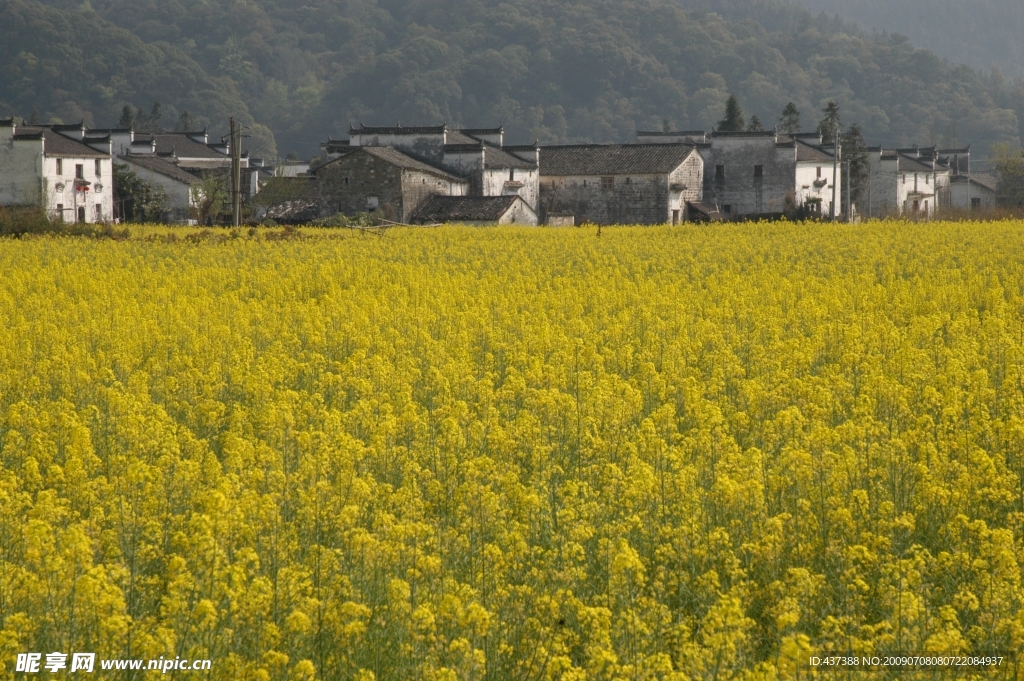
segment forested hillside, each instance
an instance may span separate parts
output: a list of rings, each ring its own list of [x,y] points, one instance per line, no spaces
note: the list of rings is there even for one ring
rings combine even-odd
[[[0,115],[27,114],[36,106],[42,119],[83,117],[99,126],[115,124],[125,102],[147,110],[159,98],[168,127],[187,108],[199,122],[222,128],[229,112],[270,127],[281,152],[315,153],[317,140],[344,133],[350,122],[505,125],[511,138],[546,142],[631,140],[636,128],[709,127],[720,118],[727,94],[736,93],[746,113],[773,125],[787,102],[796,102],[810,128],[827,98],[839,100],[845,123],[860,122],[869,140],[891,144],[969,142],[984,150],[994,142],[1020,143],[1024,88],[966,67],[954,66],[898,37],[880,36],[776,0],[705,0],[684,6],[672,0],[521,0],[513,4],[488,0],[312,0],[299,6],[262,0],[240,3],[223,0],[98,0],[80,5],[66,0],[0,0],[0,58],[12,65],[0,78]]]
[[[869,29],[906,34],[916,44],[934,50],[939,56],[981,68],[999,67],[1006,77],[1017,78],[1024,77],[1024,43],[1020,40],[1024,32],[1024,4],[1018,0],[961,0],[954,2],[947,0],[799,0],[807,7],[813,10],[840,14],[861,23]]]

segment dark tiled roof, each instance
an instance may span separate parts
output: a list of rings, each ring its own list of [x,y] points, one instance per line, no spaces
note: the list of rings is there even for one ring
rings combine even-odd
[[[425,126],[413,127],[405,127],[401,126],[389,127],[368,127],[361,124],[358,128],[350,126],[349,134],[436,134],[440,134],[446,132],[447,128],[445,124],[439,126],[429,127]]]
[[[86,131],[86,136],[89,137],[95,135],[102,135],[118,133],[132,133],[132,128],[91,128]]]
[[[637,137],[683,137],[704,136],[706,133],[702,130],[689,130],[687,131],[671,131],[667,132],[663,131],[637,131]]]
[[[797,152],[797,162],[812,162],[816,161],[833,163],[833,155],[816,146],[807,143],[801,140],[796,140]]]
[[[517,195],[490,197],[446,196],[435,195],[426,200],[412,215],[412,221],[439,223],[469,221],[497,221],[521,198]]]
[[[951,155],[960,154],[969,154],[971,149],[969,145],[967,147],[963,148],[938,149],[935,153],[942,154],[947,154]]]
[[[498,147],[490,145],[485,145],[484,167],[487,169],[536,169],[536,165],[507,152]]]
[[[898,170],[910,172],[933,172],[934,170],[931,166],[914,159],[908,157],[901,154],[898,161]]]
[[[194,140],[185,133],[165,133],[155,135],[158,153],[172,153],[181,159],[205,159],[230,160],[229,156],[219,152],[207,145]]]
[[[139,155],[127,155],[119,157],[123,161],[127,162],[186,184],[193,185],[199,184],[203,181],[199,177],[187,172],[163,157],[151,155]]]
[[[466,143],[451,143],[443,145],[446,152],[481,152],[484,148],[483,143],[476,141]]]
[[[576,145],[541,147],[540,174],[547,176],[639,174],[657,174],[668,173],[680,165],[694,150],[693,145],[677,144],[637,144],[633,145]]]
[[[14,117],[4,119],[0,119],[0,127],[13,127],[14,123]]]
[[[501,149],[507,152],[513,152],[536,151],[539,147],[539,143],[535,141],[533,144],[517,145],[504,145]]]
[[[446,145],[480,145],[482,142],[478,139],[467,134],[462,131],[448,131],[445,138]]]
[[[951,183],[966,183],[969,179],[971,184],[975,185],[994,192],[996,183],[986,178],[985,180],[980,180],[974,176],[969,178],[965,175],[955,175],[950,178]]]
[[[486,135],[496,135],[503,134],[503,126],[498,126],[500,127],[489,129],[478,128],[460,129],[458,132],[471,136]]]
[[[47,127],[53,128],[53,130],[58,132],[71,131],[79,131],[84,129],[84,121],[80,121],[79,123],[75,124],[55,124]]]
[[[439,177],[453,181],[463,182],[464,179],[433,166],[413,158],[392,147],[352,147],[342,152],[340,157],[320,166],[312,172],[316,173],[321,169],[357,153],[367,153],[396,167],[429,173]]]
[[[109,158],[109,153],[99,151],[75,139],[66,136],[49,127],[17,127],[16,132],[16,138],[27,139],[38,139],[40,133],[44,140],[45,156]]]
[[[752,138],[757,137],[773,137],[777,134],[774,130],[758,131],[720,131],[712,129],[711,137],[728,137],[741,138],[748,137]]]

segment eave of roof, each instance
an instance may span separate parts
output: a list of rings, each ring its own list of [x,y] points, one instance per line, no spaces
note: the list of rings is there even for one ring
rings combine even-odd
[[[456,182],[465,182],[466,180],[441,169],[409,156],[399,150],[392,147],[350,147],[338,157],[312,170],[314,174],[318,173],[323,169],[346,160],[359,153],[365,153],[373,156],[396,167],[411,170],[415,170],[431,174],[443,179]]]
[[[707,134],[702,130],[689,130],[687,131],[671,131],[667,132],[663,131],[637,131],[637,136],[654,137],[686,137],[703,136]]]
[[[444,222],[473,221],[497,221],[508,212],[517,201],[524,201],[519,195],[498,196],[494,197],[444,196],[434,195],[426,200],[414,213],[413,219],[417,221]]]
[[[540,147],[540,172],[542,176],[579,176],[665,174],[675,169],[695,151],[695,145],[677,143],[665,144],[560,145]]]
[[[162,156],[129,154],[118,157],[123,161],[160,174],[182,183],[192,185],[200,184],[202,180],[198,177],[182,169]]]
[[[447,127],[445,123],[438,126],[424,126],[404,127],[400,126],[388,127],[368,127],[361,124],[359,128],[350,126],[349,134],[388,134],[401,135],[424,134],[441,134],[447,132]]]
[[[82,142],[54,130],[55,126],[38,127],[34,126],[17,127],[14,139],[29,140],[44,139],[44,156],[51,157],[96,158],[110,158],[108,153],[99,151]]]

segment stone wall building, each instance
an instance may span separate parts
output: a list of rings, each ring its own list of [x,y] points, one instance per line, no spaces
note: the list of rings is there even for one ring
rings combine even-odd
[[[943,174],[941,169],[937,170],[933,162],[912,157],[898,150],[890,150],[874,147],[868,149],[868,181],[861,210],[862,214],[868,217],[907,216],[918,217],[933,217],[937,207],[937,190],[940,184],[939,176]]]
[[[354,146],[331,161],[316,168],[312,173],[317,181],[317,202],[320,214],[325,216],[340,213],[349,215],[381,209],[389,220],[406,223],[421,203],[432,195],[463,196],[469,192],[469,181],[409,156],[392,147]]]
[[[452,129],[445,125],[430,127],[369,127],[361,125],[350,127],[348,140],[329,139],[321,145],[322,153],[311,169],[321,187],[321,208],[326,213],[342,212],[348,214],[382,208],[398,222],[407,222],[417,207],[429,196],[472,197],[519,196],[534,212],[539,198],[539,180],[537,146],[503,148],[504,134],[502,128]],[[382,172],[381,162],[404,174],[404,181]],[[367,153],[356,154],[359,149]]]
[[[10,119],[0,121],[0,205],[36,206],[45,209],[51,218],[74,222],[106,222],[113,218],[113,181],[112,144],[109,136],[82,141],[76,133],[85,126],[18,126]]]
[[[704,202],[716,204],[726,219],[777,217],[788,211],[801,208],[809,212],[830,216],[833,185],[837,202],[842,195],[842,168],[833,169],[831,150],[820,144],[820,138],[781,135],[773,131],[743,132],[727,132],[713,131],[707,144],[700,147],[706,163],[704,178]]]
[[[646,224],[677,223],[687,219],[687,203],[700,201],[704,162],[694,146],[682,144],[572,145],[540,147],[540,218],[546,221],[548,214],[558,214],[561,221],[568,215],[574,216],[576,224]]]

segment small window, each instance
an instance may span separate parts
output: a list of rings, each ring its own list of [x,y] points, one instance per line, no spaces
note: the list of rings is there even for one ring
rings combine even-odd
[[[632,184],[631,183],[631,179],[632,178],[628,177],[625,179],[625,183],[628,185]]]
[[[103,209],[102,204],[95,204],[95,219],[98,223],[103,220]]]
[[[75,177],[78,179],[84,179],[84,164],[76,164],[76,173]]]
[[[515,179],[515,173],[514,169],[510,169],[509,176],[509,181],[514,181]]]
[[[57,219],[63,221],[64,217],[64,204],[58,203],[56,206]]]
[[[102,159],[95,159],[95,175],[98,180],[102,175]]]
[[[822,166],[821,168],[820,166],[816,168],[816,177],[820,179],[822,175]]]
[[[379,201],[377,196],[368,196],[367,199],[367,208],[372,210],[377,209],[379,205]]]
[[[724,204],[722,207],[722,211],[725,213],[730,213],[731,215],[732,210],[732,206],[729,204]]]
[[[63,164],[62,159],[57,158],[59,159],[56,159],[56,173],[59,177],[63,175]]]
[[[901,179],[902,177],[902,183],[905,184],[906,184],[907,179],[906,174],[902,174]]]
[[[754,165],[754,178],[757,179],[763,178],[763,165]]]
[[[981,197],[971,197],[971,208],[976,209],[981,208]]]
[[[611,190],[614,185],[614,177],[601,177],[601,186],[602,190]]]
[[[343,183],[344,185],[348,185],[349,183],[349,179],[350,178],[347,177],[343,178]]]
[[[715,180],[724,180],[725,176],[725,165],[716,165],[715,174]]]

